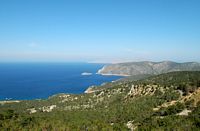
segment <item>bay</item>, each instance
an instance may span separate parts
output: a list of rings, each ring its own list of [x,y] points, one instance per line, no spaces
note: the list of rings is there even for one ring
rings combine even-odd
[[[21,100],[42,99],[47,98],[52,95],[60,93],[81,94],[90,86],[95,85],[100,85],[106,82],[110,82],[122,78],[119,76],[102,76],[95,73],[105,65],[103,64],[79,63],[0,63],[0,100],[4,100],[8,99],[15,100]],[[89,73],[91,75],[81,75],[85,72]]]

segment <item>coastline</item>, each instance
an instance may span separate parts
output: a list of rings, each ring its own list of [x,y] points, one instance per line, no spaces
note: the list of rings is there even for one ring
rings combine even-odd
[[[97,73],[95,73],[100,75],[107,76],[122,76],[127,77],[132,75],[123,74],[119,74],[107,73],[101,73],[104,69],[105,71],[105,67],[107,66],[102,67],[104,68],[99,69]]]
[[[105,73],[97,73],[97,74],[105,76],[122,76],[127,77],[132,75],[121,74],[117,74]]]
[[[4,101],[6,100],[2,101],[0,99],[0,104],[4,104],[15,103],[19,103],[21,101],[19,100],[12,100],[8,101],[10,100]]]

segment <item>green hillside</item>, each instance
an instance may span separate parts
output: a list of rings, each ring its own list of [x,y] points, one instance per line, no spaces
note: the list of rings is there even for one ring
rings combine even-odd
[[[38,100],[14,102],[0,102],[0,130],[9,130],[13,131],[24,130],[37,130],[48,131],[52,130],[67,131],[75,131],[79,130],[88,131],[110,131],[114,130],[118,131],[127,130],[200,130],[200,72],[190,72],[174,72],[150,77],[140,80],[135,81],[130,78],[107,84],[99,87],[95,87],[94,92],[92,93],[76,95],[70,94],[60,94],[53,96],[46,100]]]

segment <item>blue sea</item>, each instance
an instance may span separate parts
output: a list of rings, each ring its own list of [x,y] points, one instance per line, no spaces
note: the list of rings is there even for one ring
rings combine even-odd
[[[103,64],[99,64],[77,63],[0,63],[0,100],[4,100],[8,99],[15,100],[24,100],[39,99],[43,99],[47,98],[52,95],[60,93],[68,93],[79,94],[83,93],[89,86],[96,85],[101,85],[102,83],[109,82],[122,78],[118,76],[102,76],[95,73],[105,65]],[[82,75],[83,72],[88,72],[93,74],[91,75]]]

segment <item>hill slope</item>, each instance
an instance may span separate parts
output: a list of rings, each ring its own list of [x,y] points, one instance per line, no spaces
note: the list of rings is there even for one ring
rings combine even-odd
[[[182,63],[178,63],[170,61],[158,62],[153,62],[146,61],[142,62],[137,62],[127,63],[113,64],[104,66],[101,70],[98,71],[99,74],[108,75],[120,75],[125,76],[142,75],[146,74],[155,75],[169,72],[180,71],[200,71],[200,63],[192,62]]]
[[[101,90],[92,93],[76,95],[70,94],[60,94],[53,96],[46,100],[19,101],[18,103],[9,103],[1,102],[0,107],[0,130],[64,130],[69,131],[86,130],[90,131],[101,130],[146,130],[200,130],[200,72],[173,72],[170,73],[154,76],[142,80],[134,81],[136,80],[119,81],[116,83],[110,83],[101,87],[97,87]]]

